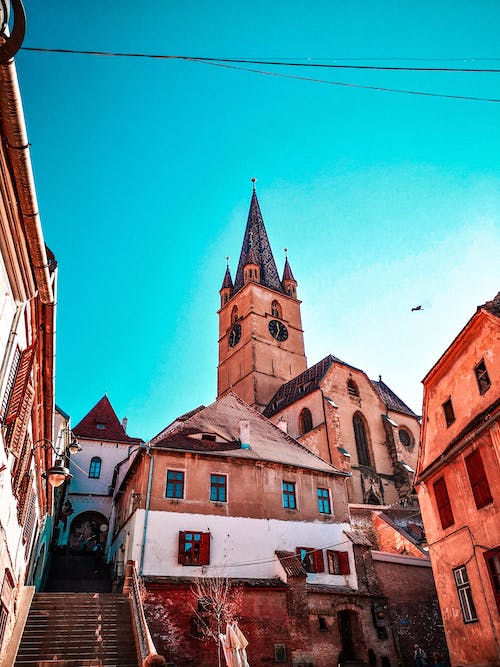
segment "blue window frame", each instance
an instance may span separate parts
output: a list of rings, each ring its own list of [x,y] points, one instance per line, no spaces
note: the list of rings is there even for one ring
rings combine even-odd
[[[184,475],[185,475],[183,471],[178,471],[168,470],[167,473],[166,498],[171,498],[182,499],[184,496]]]
[[[318,507],[319,513],[331,514],[331,509],[330,498],[328,489],[322,488],[317,488]]]
[[[296,502],[295,483],[287,482],[282,482],[282,489],[283,507],[289,509],[296,509],[297,507]]]
[[[93,457],[91,460],[89,469],[88,478],[99,479],[101,470],[102,460],[98,457]]]
[[[227,477],[223,475],[212,474],[210,478],[210,500],[218,502],[226,502],[227,498]]]

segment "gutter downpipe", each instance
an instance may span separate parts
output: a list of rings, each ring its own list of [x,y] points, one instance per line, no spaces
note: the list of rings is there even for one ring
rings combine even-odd
[[[139,570],[138,575],[142,577],[143,570],[145,551],[147,529],[148,523],[149,509],[151,493],[152,480],[154,464],[154,458],[150,452],[151,447],[147,445],[147,449],[146,453],[150,458],[148,484],[146,502],[143,535],[141,547],[141,553]]]
[[[325,397],[322,389],[320,387],[320,390],[322,398],[322,403],[324,418],[325,427],[327,442],[328,451],[330,460],[330,464],[333,465],[333,461],[332,456],[330,444],[329,433],[325,405]]]
[[[14,60],[12,58],[7,64],[0,64],[0,107],[8,150],[13,170],[18,199],[36,282],[41,300],[44,304],[53,304],[54,298],[37,201],[28,140],[20,92]]]

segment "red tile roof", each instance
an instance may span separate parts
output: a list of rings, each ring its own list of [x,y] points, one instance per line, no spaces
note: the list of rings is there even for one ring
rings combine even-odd
[[[85,438],[102,441],[111,441],[129,443],[138,443],[143,441],[139,438],[133,438],[127,435],[114,410],[107,396],[103,396],[98,402],[83,418],[72,430],[75,437],[80,438]]]
[[[498,292],[496,296],[491,300],[478,307],[478,309],[484,309],[496,316],[500,318],[500,292]]]

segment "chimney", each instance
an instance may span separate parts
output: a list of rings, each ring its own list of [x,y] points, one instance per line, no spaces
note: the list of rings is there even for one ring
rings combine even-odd
[[[277,427],[285,433],[287,434],[288,432],[288,425],[286,419],[285,421],[283,417],[280,417],[280,418],[276,425],[277,425]]]
[[[239,420],[239,437],[242,450],[243,449],[250,449],[250,424],[248,420]]]
[[[124,418],[123,416],[121,424],[124,431],[126,434],[128,420],[125,416]]]

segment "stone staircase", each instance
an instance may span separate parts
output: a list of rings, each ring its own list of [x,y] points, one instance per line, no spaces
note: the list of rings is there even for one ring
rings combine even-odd
[[[35,595],[28,617],[15,663],[15,667],[90,667],[138,667],[139,663],[136,651],[129,598],[121,594],[107,593],[39,593]]]

